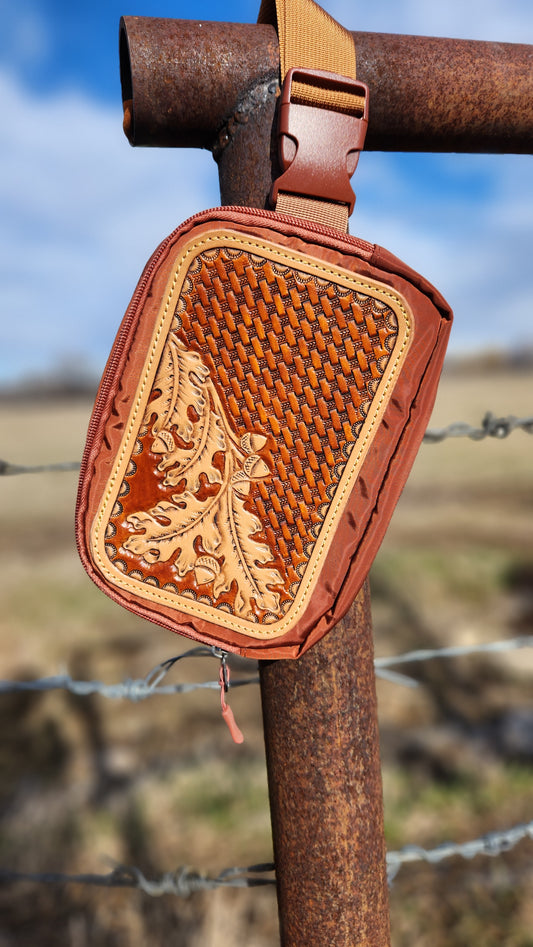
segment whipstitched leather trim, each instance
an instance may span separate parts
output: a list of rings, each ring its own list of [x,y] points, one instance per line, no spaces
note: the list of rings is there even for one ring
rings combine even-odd
[[[389,286],[286,248],[232,230],[218,228],[191,239],[180,250],[167,285],[122,440],[91,531],[90,548],[96,568],[113,586],[184,615],[189,615],[257,639],[277,638],[292,629],[303,613],[315,587],[346,503],[392,392],[412,338],[413,316],[404,298]]]

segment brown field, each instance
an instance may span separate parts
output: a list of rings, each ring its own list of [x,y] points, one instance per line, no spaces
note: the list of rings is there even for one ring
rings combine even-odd
[[[231,704],[247,741],[236,748],[221,719],[216,691],[153,698],[141,703],[69,696],[63,691],[0,696],[4,722],[0,743],[0,867],[25,872],[107,873],[111,862],[137,866],[150,878],[184,864],[214,874],[231,865],[247,865],[272,859],[258,687],[231,692]],[[533,634],[533,438],[520,430],[504,440],[454,440],[423,446],[371,575],[376,654],[396,654],[412,648],[474,643]],[[410,843],[432,848],[445,840],[463,841],[533,819],[533,649],[501,655],[433,661],[401,668],[421,682],[416,690],[378,681],[387,840],[391,850]],[[69,671],[77,679],[112,682],[144,676],[155,664],[189,648],[189,643],[124,612],[94,588],[77,561],[72,524],[77,478],[72,472],[0,477],[2,516],[0,678],[23,680]],[[0,947],[167,947],[274,947],[278,942],[274,889],[220,890],[183,899],[168,895],[154,900],[138,891],[19,883],[0,887]],[[533,842],[525,841],[501,857],[404,866],[391,889],[393,947],[533,947]],[[0,403],[0,456],[13,463],[33,464],[80,458],[90,404],[47,401]],[[532,374],[446,373],[431,423],[432,428],[460,420],[477,425],[486,411],[519,416],[533,415]],[[185,662],[171,673],[170,681],[214,679],[217,662]]]

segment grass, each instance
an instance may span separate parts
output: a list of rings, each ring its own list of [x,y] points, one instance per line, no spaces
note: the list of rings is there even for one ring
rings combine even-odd
[[[267,861],[272,858],[259,694],[252,686],[231,693],[231,704],[247,742],[235,748],[222,721],[215,690],[133,704],[57,693],[2,696],[4,725],[0,746],[0,866],[26,871],[108,872],[109,859],[138,866],[149,876],[186,864],[215,874],[226,866]],[[476,443],[458,439],[422,448],[371,574],[376,653],[391,654],[414,648],[473,643],[533,632],[528,577],[533,575],[531,462],[533,439],[518,431],[506,440]],[[387,839],[391,849],[410,843],[431,847],[447,839],[462,841],[532,819],[533,762],[526,746],[512,743],[514,712],[531,713],[532,654],[527,650],[499,656],[427,662],[402,668],[421,683],[416,690],[378,682]],[[3,502],[0,637],[0,678],[51,676],[66,667],[76,678],[112,681],[143,676],[155,665],[191,644],[126,613],[94,588],[77,562],[72,527],[76,474],[3,477],[0,487]],[[217,891],[185,901],[169,897],[153,900],[137,892],[69,887],[53,889],[20,884],[0,890],[0,944],[47,947],[167,947],[275,946],[278,942],[275,896],[272,890]],[[438,866],[414,865],[402,868],[390,894],[394,947],[533,947],[533,847],[529,841],[497,859],[450,860]],[[77,459],[81,454],[90,405],[49,403],[0,406],[0,454],[15,464]],[[531,413],[531,376],[497,374],[493,377],[444,376],[431,425],[437,428],[457,419],[478,425],[487,408],[501,415]],[[210,662],[195,662],[173,671],[172,680],[198,680],[215,676]]]

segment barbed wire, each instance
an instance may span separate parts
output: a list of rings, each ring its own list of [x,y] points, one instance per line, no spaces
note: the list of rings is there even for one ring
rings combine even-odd
[[[262,876],[275,870],[272,863],[244,867],[227,868],[214,878],[186,867],[162,874],[158,879],[149,880],[138,867],[117,865],[107,874],[26,873],[0,869],[0,883],[27,882],[50,884],[66,884],[73,883],[106,887],[126,887],[140,890],[152,898],[168,894],[183,897],[221,887],[241,888],[275,884],[275,879]],[[213,657],[219,660],[223,653],[220,649],[201,646],[158,664],[142,679],[128,679],[115,685],[98,681],[76,681],[67,673],[31,681],[0,681],[0,694],[24,691],[46,691],[62,689],[79,696],[97,694],[112,699],[126,699],[136,702],[158,695],[184,694],[199,689],[219,689],[219,681],[166,684],[162,683],[171,668],[185,658]],[[479,855],[494,857],[511,850],[524,839],[533,840],[533,821],[503,831],[488,833],[480,838],[461,843],[444,842],[432,850],[409,844],[398,851],[387,853],[387,873],[390,885],[405,864],[422,861],[431,864],[456,856],[469,860]],[[446,658],[454,658],[483,653],[498,653],[533,646],[533,636],[522,636],[514,639],[471,645],[417,650],[375,660],[376,674],[393,682],[418,687],[418,681],[390,669],[397,665]],[[441,429],[427,429],[423,439],[425,443],[440,443],[448,438],[466,437],[477,442],[488,437],[504,439],[517,429],[533,435],[533,417],[518,418],[514,416],[499,417],[487,411],[479,428],[457,421]],[[31,473],[79,471],[80,465],[77,461],[34,465],[13,464],[0,459],[0,477]],[[233,679],[230,686],[236,687],[259,683],[257,676]]]
[[[175,665],[184,659],[210,657],[219,660],[227,653],[216,647],[198,646],[158,664],[142,679],[127,679],[120,683],[108,684],[97,680],[87,681],[76,681],[67,673],[29,681],[0,681],[0,694],[28,691],[47,691],[63,689],[78,696],[86,696],[97,694],[110,699],[126,699],[136,703],[153,696],[184,694],[201,689],[211,689],[220,690],[220,680],[188,683],[162,684],[166,676]],[[256,674],[254,677],[240,678],[232,677],[228,686],[232,688],[258,683],[260,678]]]
[[[481,423],[481,427],[474,427],[464,422],[454,422],[446,427],[439,429],[427,429],[423,439],[424,443],[439,443],[449,438],[465,437],[477,441],[490,437],[501,439],[506,438],[512,432],[516,430],[522,430],[526,433],[533,434],[533,416],[518,418],[512,415],[500,417],[489,411],[484,416]],[[80,469],[80,461],[75,461],[33,465],[22,465],[0,459],[0,476],[8,476],[35,473],[76,471]]]
[[[14,464],[0,458],[0,476],[9,476],[32,473],[55,472],[59,472],[80,471],[80,461],[49,463],[51,464],[27,465]]]
[[[389,883],[394,880],[402,866],[408,863],[419,861],[435,864],[445,859],[456,856],[469,860],[479,855],[494,857],[511,850],[521,841],[527,838],[533,840],[533,821],[526,824],[521,824],[503,831],[488,833],[477,839],[462,843],[456,843],[446,842],[433,849],[429,850],[413,845],[406,846],[399,851],[387,853],[387,871]]]
[[[26,881],[45,884],[68,884],[72,883],[104,887],[122,887],[138,889],[153,898],[168,894],[184,897],[203,891],[209,891],[221,887],[241,888],[275,884],[275,879],[261,877],[262,873],[271,872],[275,869],[271,863],[243,868],[237,867],[225,869],[215,879],[183,866],[172,872],[163,873],[158,880],[148,880],[138,867],[117,865],[109,874],[78,874],[70,875],[57,872],[29,873],[0,869],[0,884]]]
[[[168,894],[183,897],[202,891],[208,891],[221,887],[252,887],[276,884],[275,879],[261,876],[275,872],[274,863],[263,863],[245,868],[239,867],[227,868],[214,878],[186,867],[181,867],[174,871],[163,873],[158,879],[149,880],[138,867],[117,865],[109,874],[80,874],[70,875],[57,872],[29,873],[0,869],[0,883],[29,882],[48,884],[65,884],[72,883],[106,887],[125,887],[138,889],[153,898]],[[436,864],[446,859],[457,856],[469,861],[477,856],[496,857],[511,850],[525,839],[533,840],[533,821],[504,830],[488,833],[479,838],[461,843],[445,842],[433,849],[427,849],[414,845],[408,845],[397,851],[388,852],[386,856],[388,883],[392,884],[402,867],[407,864],[421,861],[431,864]]]
[[[0,695],[28,691],[49,691],[62,689],[78,696],[89,696],[95,694],[111,699],[123,699],[138,702],[154,696],[164,696],[189,693],[201,689],[220,690],[220,680],[166,684],[161,683],[169,672],[182,659],[208,657],[220,660],[224,652],[215,647],[199,646],[156,665],[143,679],[127,679],[120,683],[108,684],[98,680],[84,681],[75,680],[67,673],[26,681],[0,680]],[[502,653],[525,648],[533,647],[533,636],[521,636],[516,638],[463,646],[451,646],[435,649],[420,649],[393,656],[375,658],[376,676],[392,682],[412,687],[418,687],[420,683],[409,676],[389,670],[396,665],[420,662],[435,659],[454,658],[486,653]],[[228,687],[233,688],[260,683],[258,674],[251,676],[231,679]]]
[[[448,646],[436,649],[419,649],[406,652],[395,656],[375,658],[376,676],[386,678],[394,683],[398,683],[413,687],[419,686],[419,682],[405,675],[396,673],[387,669],[396,665],[426,661],[436,659],[447,659],[484,654],[502,653],[520,649],[533,647],[533,636],[519,636],[514,638],[482,643],[458,646]]]
[[[467,437],[472,440],[479,441],[489,437],[500,439],[508,437],[510,433],[516,430],[522,430],[526,433],[533,434],[533,417],[518,418],[512,415],[501,418],[489,411],[484,416],[480,427],[475,427],[463,422],[455,422],[442,429],[427,429],[423,439],[424,443],[439,443],[448,438]]]

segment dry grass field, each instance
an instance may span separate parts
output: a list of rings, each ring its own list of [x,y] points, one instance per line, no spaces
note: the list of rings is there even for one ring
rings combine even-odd
[[[2,723],[0,738],[0,867],[26,872],[108,872],[111,862],[138,866],[148,878],[185,864],[215,874],[227,866],[252,864],[272,859],[258,687],[231,692],[231,703],[246,740],[242,747],[234,746],[220,716],[216,691],[153,698],[141,703],[69,696],[64,692],[1,695]],[[423,446],[371,575],[377,655],[394,654],[413,648],[476,643],[533,633],[533,437],[519,430],[504,440],[453,440]],[[378,681],[387,839],[391,850],[410,843],[432,848],[445,840],[463,841],[533,819],[533,650],[521,650],[502,655],[431,661],[402,668],[421,683],[416,690]],[[1,477],[0,678],[23,680],[69,671],[76,679],[114,681],[143,676],[159,662],[189,648],[189,643],[126,613],[95,589],[78,564],[72,526],[77,477],[73,472]],[[0,947],[274,947],[278,942],[274,889],[220,890],[182,900],[170,895],[155,899],[131,890],[17,883],[0,887]],[[404,866],[391,889],[393,947],[533,947],[533,842],[525,841],[501,857]],[[80,458],[90,407],[88,401],[0,402],[0,456],[13,463],[33,464]],[[524,416],[533,414],[532,373],[446,372],[430,426],[461,420],[477,425],[486,411]],[[206,660],[179,664],[170,680],[214,679],[217,662]]]

